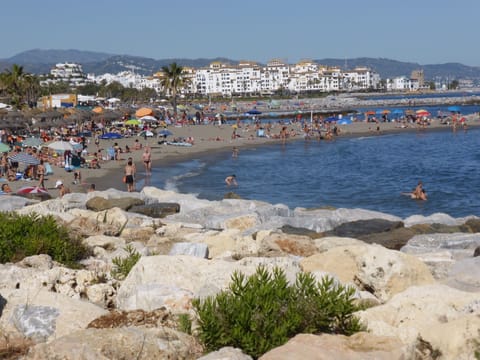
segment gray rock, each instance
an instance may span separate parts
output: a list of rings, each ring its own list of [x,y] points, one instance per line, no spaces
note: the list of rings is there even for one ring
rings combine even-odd
[[[471,257],[474,250],[480,246],[480,238],[478,234],[458,233],[454,233],[452,234],[433,234],[417,235],[410,239],[406,245],[400,249],[403,252],[413,254],[417,254],[435,252],[449,250],[455,259],[461,259]]]
[[[209,255],[209,250],[207,244],[199,243],[188,243],[183,242],[179,243],[174,243],[168,255],[188,255],[207,259]]]
[[[308,229],[304,228],[300,228],[289,225],[283,225],[280,230],[284,233],[287,234],[298,235],[307,236],[311,238],[312,239],[317,239],[323,237],[324,235]]]
[[[473,257],[477,257],[480,256],[480,246],[476,247],[478,248],[475,248],[474,252]]]
[[[207,355],[201,357],[196,360],[252,360],[252,357],[243,353],[241,349],[230,347],[224,347],[217,351],[212,352]]]
[[[378,244],[390,249],[398,250],[407,243],[407,242],[414,234],[413,230],[405,229],[401,221],[392,221],[384,219],[371,219],[367,220],[360,220],[343,223],[332,230],[325,232],[324,236],[349,237],[359,239],[370,244]]]
[[[59,315],[58,309],[52,307],[44,306],[20,305],[15,308],[12,315],[12,321],[18,330],[24,335],[35,339],[38,341],[44,341],[55,332],[56,320]]]
[[[180,212],[180,205],[177,203],[151,203],[153,204],[139,205],[135,205],[128,209],[129,212],[133,212],[145,215],[154,218],[163,218],[169,215],[175,214]]]
[[[146,203],[142,200],[134,197],[128,197],[107,199],[103,197],[97,196],[89,199],[86,204],[87,209],[95,211],[101,211],[110,209],[115,207],[119,208],[123,210],[127,210],[136,205],[143,205]]]
[[[463,291],[474,292],[480,292],[480,257],[476,257],[474,258],[464,259],[456,262],[451,268],[445,283],[450,286]]]
[[[23,208],[24,207],[31,204],[35,203],[35,201],[23,197],[17,196],[2,196],[0,203],[0,212],[7,212],[12,211]]]
[[[7,300],[0,294],[0,317],[2,316],[3,310],[6,304],[7,304]]]

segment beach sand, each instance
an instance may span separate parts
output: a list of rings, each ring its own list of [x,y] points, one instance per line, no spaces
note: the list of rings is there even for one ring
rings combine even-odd
[[[148,145],[151,149],[152,169],[160,167],[167,162],[184,160],[216,151],[230,151],[235,147],[240,149],[249,146],[278,143],[281,147],[281,140],[262,137],[257,137],[254,127],[250,124],[249,129],[244,125],[236,131],[239,136],[235,140],[231,140],[233,129],[232,125],[189,125],[181,127],[171,126],[167,128],[174,134],[167,139],[170,140],[174,137],[194,137],[194,145],[190,147],[167,145],[158,143],[164,138],[150,137],[145,140],[143,137],[134,137],[111,140],[100,140],[99,148],[104,150],[102,154],[106,154],[106,149],[116,142],[123,150],[127,144],[132,150],[136,140],[144,147]],[[53,174],[46,177],[45,184],[52,197],[58,197],[58,191],[55,187],[55,183],[60,180],[73,192],[87,192],[91,183],[95,184],[97,190],[101,191],[113,188],[126,191],[126,185],[122,181],[125,166],[128,157],[132,157],[137,169],[137,181],[145,177],[145,168],[142,160],[143,149],[139,150],[134,150],[129,153],[122,153],[119,160],[109,160],[100,162],[101,169],[80,168],[82,181],[74,185],[74,172],[68,172],[63,168],[52,166]],[[413,125],[407,128],[399,128],[400,124],[395,122],[379,123],[380,131],[377,131],[377,123],[356,122],[348,125],[337,125],[340,129],[340,137],[350,136],[379,135],[397,132],[433,131],[437,130],[452,131],[450,126],[441,124],[439,120],[433,120],[431,125],[422,131]],[[39,181],[29,181],[19,180],[8,183],[14,192],[24,186],[36,186]],[[298,135],[290,138],[286,141],[304,141],[299,124],[287,125],[289,132],[292,128]],[[480,118],[476,115],[471,115],[466,118],[469,127],[480,126]],[[91,153],[96,152],[97,148],[91,137],[87,150]],[[282,125],[276,124],[272,127],[271,134],[279,135]],[[135,191],[141,191],[138,185]],[[456,131],[464,131],[462,128]]]

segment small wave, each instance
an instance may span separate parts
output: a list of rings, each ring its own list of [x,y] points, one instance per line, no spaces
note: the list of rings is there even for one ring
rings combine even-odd
[[[178,186],[182,181],[184,179],[194,177],[200,175],[203,171],[206,166],[206,162],[198,162],[197,168],[193,170],[188,171],[185,173],[180,174],[173,176],[170,178],[165,180],[165,189],[171,191],[180,192]]]

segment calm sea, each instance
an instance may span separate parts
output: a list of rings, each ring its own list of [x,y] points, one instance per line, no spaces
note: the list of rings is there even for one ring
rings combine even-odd
[[[447,213],[454,217],[473,215],[480,216],[480,146],[480,128],[472,128],[465,132],[461,130],[454,133],[450,130],[417,132],[347,138],[337,138],[333,142],[300,140],[284,145],[280,144],[264,145],[255,148],[241,149],[238,158],[232,158],[230,150],[155,169],[147,184],[184,193],[195,193],[202,199],[221,200],[226,192],[234,191],[243,198],[261,200],[274,204],[282,203],[292,207],[318,207],[327,206],[370,209],[404,217],[416,214],[428,215],[439,212]],[[401,193],[413,190],[418,180],[422,180],[428,194],[428,201],[415,201]],[[231,174],[236,174],[239,187],[227,188],[223,178]]]

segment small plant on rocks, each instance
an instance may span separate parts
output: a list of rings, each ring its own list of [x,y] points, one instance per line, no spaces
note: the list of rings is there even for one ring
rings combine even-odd
[[[112,258],[112,262],[115,267],[111,271],[112,277],[118,280],[122,280],[125,279],[133,267],[138,261],[141,257],[141,254],[137,252],[133,246],[129,244],[124,248],[127,253],[127,256],[123,258],[119,257]]]
[[[283,270],[275,267],[270,274],[265,267],[259,266],[254,275],[247,278],[239,272],[234,272],[229,288],[213,297],[209,297],[204,300],[194,299],[193,304],[199,318],[199,337],[209,352],[227,346],[239,347],[246,353],[256,358],[275,347],[282,345],[298,333],[332,333],[349,335],[365,329],[357,318],[352,314],[358,309],[354,303],[354,289],[336,284],[332,277],[324,277],[319,283],[310,273],[298,273],[295,284],[289,284]]]

